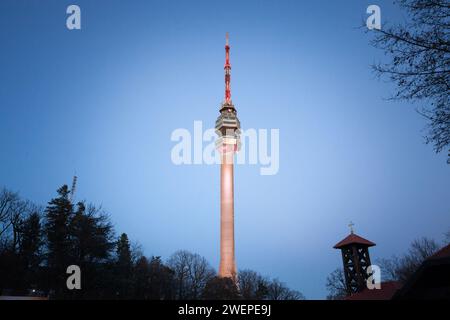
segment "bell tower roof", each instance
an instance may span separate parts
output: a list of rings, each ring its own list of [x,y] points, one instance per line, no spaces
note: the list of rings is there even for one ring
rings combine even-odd
[[[375,246],[376,244],[370,241],[355,234],[356,233],[352,233],[346,237],[335,245],[333,248],[337,249],[354,244],[358,244],[363,246],[370,247]]]

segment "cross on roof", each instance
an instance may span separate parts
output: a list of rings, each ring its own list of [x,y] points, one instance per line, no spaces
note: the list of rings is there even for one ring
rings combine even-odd
[[[350,223],[348,225],[350,229],[351,234],[355,233],[354,232],[353,228],[354,224],[351,220]]]

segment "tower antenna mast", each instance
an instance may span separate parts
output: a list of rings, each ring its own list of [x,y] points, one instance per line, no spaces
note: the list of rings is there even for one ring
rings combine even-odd
[[[72,185],[70,193],[70,200],[71,204],[73,202],[76,189],[77,178],[76,173],[73,177]]]
[[[225,102],[229,104],[231,103],[231,84],[230,86],[231,78],[231,68],[229,52],[230,51],[229,40],[229,36],[227,31],[226,36],[226,42],[225,49],[226,53],[224,69],[225,71]]]

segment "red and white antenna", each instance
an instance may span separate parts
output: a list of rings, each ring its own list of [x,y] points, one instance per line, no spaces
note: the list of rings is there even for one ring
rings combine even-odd
[[[229,36],[227,31],[226,35],[226,39],[225,52],[226,52],[225,63],[224,70],[225,68],[225,102],[227,103],[231,103],[231,89],[230,85],[231,75],[231,66],[229,56],[229,52],[230,48],[229,43]]]

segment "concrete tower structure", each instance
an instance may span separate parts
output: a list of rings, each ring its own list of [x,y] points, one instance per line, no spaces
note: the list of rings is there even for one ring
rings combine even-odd
[[[234,154],[240,149],[240,123],[237,117],[237,112],[231,100],[231,89],[230,85],[231,75],[231,66],[229,56],[230,47],[227,33],[226,37],[225,54],[226,52],[224,71],[225,69],[225,99],[222,104],[220,110],[220,115],[216,121],[215,128],[218,138],[216,141],[216,146],[221,155],[221,186],[220,190],[221,194],[220,219],[220,256],[219,277],[228,277],[236,280],[235,246],[234,237],[234,179],[233,175],[234,159]]]

